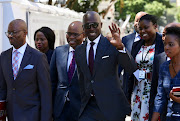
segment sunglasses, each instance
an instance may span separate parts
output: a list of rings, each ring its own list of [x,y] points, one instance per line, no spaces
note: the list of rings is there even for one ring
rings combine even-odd
[[[98,27],[99,23],[94,22],[92,23],[87,23],[83,25],[83,28],[86,29],[91,29],[91,27],[96,28]]]

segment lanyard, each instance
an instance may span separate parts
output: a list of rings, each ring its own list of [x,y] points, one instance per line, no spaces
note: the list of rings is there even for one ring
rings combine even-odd
[[[151,48],[152,50],[152,48],[154,44],[154,42],[150,47],[143,60],[144,47],[144,44],[143,46],[142,59],[142,63],[148,63],[149,61],[148,59],[147,62],[145,60],[150,50]]]

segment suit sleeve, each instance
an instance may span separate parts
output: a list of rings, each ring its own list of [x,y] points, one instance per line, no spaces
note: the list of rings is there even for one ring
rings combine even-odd
[[[1,64],[2,55],[0,55],[0,100],[6,100],[7,90],[6,82],[4,76],[2,69],[2,62]]]
[[[56,51],[55,49],[51,59],[50,68],[51,83],[52,91],[52,98],[54,101],[55,94],[56,96],[56,91],[58,80],[57,66],[56,63]]]
[[[163,71],[163,65],[161,65],[160,68],[159,74],[158,85],[157,92],[154,102],[154,110],[152,111],[157,112],[162,113],[162,112],[164,109],[166,105],[167,99],[167,97],[168,93],[167,95],[163,85],[163,79],[164,81],[163,75],[165,75],[165,73]]]
[[[137,66],[133,58],[130,53],[129,53],[127,49],[126,48],[126,53],[124,53],[118,52],[118,61],[121,66],[121,67],[125,69],[125,71],[127,71],[130,75],[134,73],[132,72],[135,72],[137,68]]]
[[[39,89],[41,101],[41,121],[51,121],[52,119],[52,97],[51,84],[50,80],[49,67],[46,56],[44,54],[40,56],[38,60],[39,61],[37,65],[37,77]]]

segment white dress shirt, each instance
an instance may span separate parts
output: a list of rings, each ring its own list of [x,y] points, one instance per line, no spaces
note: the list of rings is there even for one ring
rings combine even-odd
[[[141,39],[140,35],[136,32],[135,38],[134,41],[135,42],[139,41]]]
[[[87,36],[87,41],[86,52],[87,64],[89,64],[89,58],[88,60],[89,56],[89,52],[91,45],[90,44],[92,41],[89,40]],[[99,42],[101,35],[101,34],[93,41],[95,44],[93,45],[94,55],[94,60],[95,58],[97,46]]]
[[[19,51],[18,55],[18,59],[19,57],[18,62],[18,69],[19,69],[22,59],[24,55],[25,49],[26,51],[27,43],[26,43],[18,49],[15,49],[13,46],[12,57],[12,62],[13,64],[13,59],[15,55],[14,51],[17,50],[18,53]]]
[[[73,56],[73,51],[76,51],[70,46],[68,55],[68,59],[67,68],[67,73],[69,69],[69,67],[70,66]]]

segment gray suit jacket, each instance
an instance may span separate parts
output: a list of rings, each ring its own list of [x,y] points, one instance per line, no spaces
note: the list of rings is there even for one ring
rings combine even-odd
[[[110,43],[105,37],[101,36],[100,40],[97,47],[95,59],[94,64],[93,74],[92,77],[87,63],[86,54],[86,48],[87,42],[84,43],[76,48],[75,54],[76,64],[77,62],[79,76],[80,86],[81,101],[82,101],[81,105],[80,114],[81,115],[88,102],[91,96],[90,95],[92,91],[94,92],[97,104],[100,109],[108,121],[109,120],[117,120],[117,121],[121,118],[126,116],[125,115],[130,113],[130,106],[125,96],[121,87],[121,85],[118,74],[118,65],[120,64],[124,69],[130,73],[133,73],[136,69],[136,65],[133,59],[130,55],[128,51],[126,52],[128,53],[121,53],[113,46]],[[106,58],[102,58],[105,57],[106,55]]]
[[[60,116],[63,111],[63,109],[64,105],[67,100],[67,94],[70,101],[70,108],[73,113],[71,114],[71,118],[75,120],[78,120],[78,116],[80,108],[80,97],[79,86],[77,73],[76,69],[70,84],[68,80],[67,67],[68,58],[69,48],[70,47],[68,44],[56,48],[54,51],[51,61],[50,68],[51,72],[51,76],[53,97],[53,107],[54,107],[53,111],[53,115],[55,120],[59,120]]]
[[[152,78],[151,86],[150,95],[150,99],[149,103],[150,101],[149,108],[149,121],[151,121],[151,119],[153,114],[154,102],[157,92],[158,83],[159,73],[160,67],[167,59],[167,54],[166,56],[165,52],[163,52],[159,54],[154,57],[153,73]],[[162,113],[160,117],[162,121],[165,121],[166,120],[167,106]]]
[[[50,84],[50,80],[48,63],[45,54],[42,53],[32,48],[28,45],[27,45],[18,73],[18,74],[15,80],[14,80],[13,76],[12,65],[12,48],[11,48],[6,51],[2,52],[0,59],[0,100],[6,100],[7,112],[7,116],[9,121],[51,121],[52,113],[51,89]],[[23,68],[30,64],[34,66],[34,67],[30,69]]]

